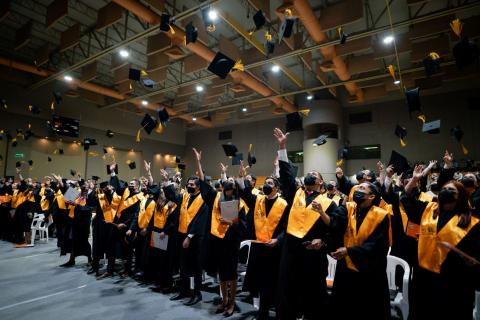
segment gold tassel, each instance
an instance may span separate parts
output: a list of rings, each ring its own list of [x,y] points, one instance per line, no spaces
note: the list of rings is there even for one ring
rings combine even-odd
[[[265,33],[265,39],[270,42],[272,41],[273,37],[267,30]]]
[[[143,128],[144,127],[140,128],[137,132],[136,137],[136,142],[140,142],[141,140],[141,131]]]
[[[434,52],[430,52],[429,55],[430,58],[434,60],[436,60],[440,58],[440,55],[438,53]]]
[[[31,129],[31,124],[29,122],[28,127],[28,129]]]
[[[163,127],[162,123],[158,123],[160,124],[156,127],[155,132],[159,134],[163,133],[164,129],[164,125]]]
[[[387,67],[392,78],[395,80],[395,70],[393,65],[391,64],[389,65],[387,66],[389,67]]]
[[[400,143],[401,147],[405,147],[407,145],[405,141],[401,138],[400,139]]]
[[[241,60],[237,60],[239,61],[235,62],[235,64],[232,69],[236,70],[243,71],[245,70]]]
[[[286,17],[291,17],[292,16],[292,12],[291,9],[286,9],[284,13]]]
[[[129,82],[129,90],[133,90],[132,84],[133,83]]]
[[[145,70],[141,70],[141,76],[144,77],[148,76],[148,74]]]
[[[58,153],[58,149],[55,149],[53,152],[54,156],[55,155]]]
[[[452,21],[451,20],[450,26],[453,31],[457,36],[459,39],[461,36],[461,35],[463,27],[463,23],[458,18]]]
[[[252,36],[254,32],[255,31],[249,31],[248,34],[250,36]]]
[[[184,36],[183,39],[184,46],[187,46],[186,36]]]
[[[466,155],[468,155],[469,151],[468,150],[463,144],[463,142],[461,145],[463,154]]]
[[[170,25],[169,24],[170,31],[173,36],[175,33],[175,32],[174,28]]]
[[[2,130],[4,129],[0,130],[0,135],[3,135],[4,134],[4,130]]]
[[[426,121],[426,116],[423,114],[422,114],[417,117],[417,118],[423,122],[424,124]]]
[[[344,159],[340,159],[336,161],[336,166],[338,166],[338,167],[343,165],[344,161]]]
[[[127,160],[126,163],[127,165],[131,165],[129,164],[133,161],[131,160]]]
[[[54,101],[52,101],[51,104],[51,110],[54,110],[55,106],[54,105]]]
[[[31,112],[33,108],[33,106],[31,105],[29,105],[28,108],[29,111]]]
[[[97,157],[98,155],[98,153],[94,151],[91,151],[87,154],[92,157]]]
[[[309,115],[310,109],[302,109],[297,112],[301,113],[303,116],[307,117]]]
[[[251,153],[253,146],[253,144],[249,144],[248,153]]]

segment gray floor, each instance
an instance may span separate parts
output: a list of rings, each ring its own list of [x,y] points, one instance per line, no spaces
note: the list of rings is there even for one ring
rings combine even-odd
[[[140,285],[132,279],[122,280],[115,278],[98,281],[92,276],[86,274],[86,257],[78,258],[76,267],[64,269],[57,266],[66,261],[66,257],[60,257],[53,238],[48,244],[40,243],[34,247],[17,249],[10,243],[0,241],[0,319],[5,320],[13,319],[17,320],[26,319],[30,320],[57,319],[102,319],[106,320],[111,319],[119,320],[126,319],[170,319],[174,320],[189,319],[222,319],[223,316],[214,314],[215,307],[211,302],[216,294],[203,292],[203,302],[193,307],[185,307],[179,302],[170,302],[167,296],[152,292],[149,287]],[[242,313],[236,315],[229,319],[251,319],[253,314],[251,305],[239,302]]]

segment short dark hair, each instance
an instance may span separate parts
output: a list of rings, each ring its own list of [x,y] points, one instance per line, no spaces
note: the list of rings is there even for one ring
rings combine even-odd
[[[280,184],[279,180],[275,177],[274,176],[270,176],[266,178],[265,181],[269,179],[273,180],[275,187],[280,188]]]
[[[192,176],[187,179],[187,184],[190,181],[194,181],[195,185],[198,186],[200,185],[200,180],[198,176]]]

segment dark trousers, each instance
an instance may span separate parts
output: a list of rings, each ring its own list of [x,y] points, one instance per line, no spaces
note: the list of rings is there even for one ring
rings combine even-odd
[[[202,281],[202,274],[201,251],[201,245],[203,241],[202,237],[196,236],[191,239],[189,248],[185,249],[183,247],[183,242],[187,235],[185,234],[179,234],[178,242],[181,249],[180,254],[180,267],[181,285],[181,289],[184,293],[188,293],[190,281],[189,278],[194,276],[194,294],[199,294],[201,289]]]

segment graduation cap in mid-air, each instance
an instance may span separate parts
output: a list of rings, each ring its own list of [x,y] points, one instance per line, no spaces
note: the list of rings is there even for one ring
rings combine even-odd
[[[253,144],[249,144],[248,153],[247,158],[248,164],[251,168],[255,163],[256,165],[257,160],[255,156],[254,157],[252,150],[253,152]]]
[[[236,146],[232,144],[223,144],[222,147],[224,151],[226,156],[229,157],[233,157],[237,154],[238,150]]]
[[[6,99],[2,98],[0,100],[0,106],[5,109],[6,109],[8,108],[7,101]]]
[[[29,166],[33,166],[33,162],[34,164],[33,160],[28,160],[28,162]]]
[[[59,105],[63,100],[62,94],[60,92],[56,91],[54,91],[53,94],[55,104]]]
[[[183,170],[184,170],[186,169],[186,165],[184,164],[179,164],[177,165],[178,169]]]
[[[17,161],[15,165],[17,167],[15,168],[20,168],[22,165],[20,161]]]
[[[141,128],[138,130],[137,135],[137,142],[141,141],[140,140],[140,133],[142,129],[150,135],[153,130],[157,127],[158,123],[158,121],[153,117],[147,113],[146,113],[144,117],[141,122]]]
[[[38,106],[34,105],[29,105],[28,108],[29,112],[30,112],[35,115],[37,115],[41,113],[41,109]]]
[[[52,158],[49,156],[48,155],[47,160],[48,162],[52,162]]]
[[[395,134],[400,140],[400,145],[403,147],[407,146],[406,145],[405,139],[407,135],[407,131],[406,128],[399,125],[397,125],[395,129]]]
[[[303,120],[302,116],[299,112],[295,112],[286,115],[286,132],[301,131],[303,130]]]
[[[410,115],[415,111],[421,112],[421,106],[419,92],[420,89],[417,87],[418,88],[408,89],[405,92],[405,93],[407,104]]]
[[[165,108],[158,110],[158,118],[160,122],[160,123],[164,124],[169,121],[169,116],[168,112],[166,108]]]
[[[451,136],[454,137],[455,140],[460,143],[462,150],[462,151],[464,155],[468,155],[469,152],[462,142],[462,140],[464,135],[464,131],[457,125],[457,126],[451,129],[450,132]]]
[[[243,153],[238,153],[232,157],[232,165],[240,165],[240,162],[243,161]]]
[[[345,33],[342,27],[338,27],[337,29],[338,35],[339,33],[340,44],[342,44],[342,45],[346,43],[348,35]]]
[[[77,171],[73,169],[70,169],[70,172],[71,176],[75,176],[77,173]]]
[[[132,68],[130,68],[129,71],[128,78],[131,80],[136,81],[140,81],[140,79],[142,75],[141,72],[142,74],[141,70]]]
[[[175,163],[177,163],[177,164],[181,162],[181,157],[179,156],[175,156]]]
[[[59,149],[58,150],[59,154],[62,155],[64,154],[64,150],[61,148]]]
[[[217,53],[212,61],[209,65],[207,69],[218,76],[224,80],[232,69],[235,69],[236,63],[235,61],[224,54],[220,52],[217,52]]]
[[[103,153],[106,154],[108,153],[108,150],[105,148],[103,148]]]
[[[186,25],[185,32],[185,42],[188,46],[189,43],[195,43],[198,37],[198,29],[194,26],[192,21]]]
[[[112,138],[114,136],[114,132],[113,131],[108,129],[106,132],[106,136],[109,138]]]
[[[16,147],[18,144],[18,143],[16,139],[15,137],[13,140],[12,138],[12,145],[11,143],[12,147]]]
[[[422,128],[422,132],[432,134],[437,134],[440,132],[441,120],[434,120],[436,121],[432,121],[424,123]]]
[[[95,139],[89,138],[85,138],[82,143],[83,147],[85,151],[89,150],[90,146],[98,145],[97,144],[97,143]]]
[[[258,10],[253,16],[253,20],[255,25],[255,31],[259,30],[265,25],[266,21],[266,20],[265,16],[262,10]]]
[[[390,159],[388,165],[392,165],[395,173],[399,174],[407,172],[412,169],[408,162],[406,158],[395,150],[392,150]]]
[[[136,169],[136,165],[135,161],[128,161],[128,167],[132,170]]]
[[[172,25],[174,24],[174,20],[172,16],[171,15],[166,13],[162,13],[160,21],[160,30],[165,32],[169,32],[169,30],[173,34],[175,33],[173,28]]]
[[[475,42],[469,40],[468,37],[465,37],[455,45],[453,49],[453,55],[455,59],[456,63],[458,69],[461,70],[466,67],[475,62],[478,62],[479,56],[479,49]]]
[[[429,77],[439,72],[440,70],[440,64],[441,60],[439,55],[435,52],[431,52],[423,61],[424,68],[426,76]]]
[[[283,38],[289,38],[292,34],[293,28],[295,21],[295,19],[290,17],[287,17],[282,23],[280,27],[279,34],[279,41],[280,43]]]
[[[316,138],[313,142],[313,145],[316,146],[320,146],[326,143],[327,141],[328,135],[320,135],[320,136]]]
[[[110,169],[110,165],[108,165],[106,166],[107,170],[107,174],[110,175],[112,174],[110,173],[112,173]],[[118,174],[118,166],[116,163],[114,170],[115,174]]]
[[[343,163],[345,159],[346,161],[348,154],[348,149],[345,147],[343,147],[337,150],[337,159],[336,164],[337,166],[341,166]]]

